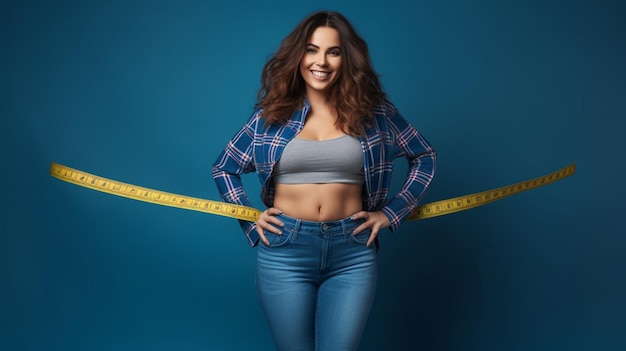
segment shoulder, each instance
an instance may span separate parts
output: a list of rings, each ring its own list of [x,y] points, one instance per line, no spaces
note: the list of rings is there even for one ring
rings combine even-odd
[[[263,108],[257,107],[255,107],[250,117],[250,120],[253,120],[258,121],[258,120],[263,118]]]
[[[375,111],[374,109],[375,128],[381,131],[387,131],[395,135],[406,133],[413,133],[413,127],[402,115],[394,104],[390,100],[386,98],[383,102],[376,106]]]
[[[255,129],[255,127],[259,124],[259,120],[263,119],[262,118],[262,109],[260,108],[255,107],[252,112],[249,116],[246,122],[244,127],[249,129],[250,128]]]
[[[397,115],[398,113],[396,106],[387,98],[385,98],[385,100],[380,103],[376,105],[373,112],[377,119],[381,117],[385,119],[388,119],[393,117]]]
[[[393,121],[400,117],[401,117],[395,105],[386,97],[385,100],[375,106],[373,112],[375,123],[382,127],[394,123]]]

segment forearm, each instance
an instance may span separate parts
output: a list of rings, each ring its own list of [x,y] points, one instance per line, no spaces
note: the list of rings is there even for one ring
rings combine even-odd
[[[382,210],[391,222],[390,230],[394,231],[398,229],[401,223],[403,223],[417,205],[430,185],[435,173],[436,167],[436,153],[432,148],[428,148],[425,152],[416,157],[409,160],[409,170],[405,181],[400,191],[384,206]]]

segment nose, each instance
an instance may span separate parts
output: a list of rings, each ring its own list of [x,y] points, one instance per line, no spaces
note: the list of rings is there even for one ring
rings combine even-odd
[[[324,53],[320,53],[317,58],[316,63],[317,66],[320,67],[326,67],[328,63],[327,62],[326,54]]]

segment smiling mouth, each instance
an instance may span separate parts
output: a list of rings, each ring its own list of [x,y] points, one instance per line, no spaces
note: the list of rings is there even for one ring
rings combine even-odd
[[[315,77],[320,78],[325,78],[329,76],[330,74],[330,72],[317,71],[311,70],[312,73]]]

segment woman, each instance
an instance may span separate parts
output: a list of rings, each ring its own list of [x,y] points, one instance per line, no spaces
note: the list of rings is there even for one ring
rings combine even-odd
[[[262,184],[262,200],[267,207],[255,223],[240,221],[251,246],[258,244],[256,278],[258,295],[278,350],[356,350],[374,297],[377,275],[376,265],[377,237],[382,228],[394,230],[406,219],[430,184],[435,169],[435,152],[423,137],[403,119],[384,94],[369,57],[367,45],[343,16],[334,12],[318,12],[307,17],[283,40],[279,49],[264,67],[256,109],[248,121],[228,144],[213,166],[213,176],[224,201],[251,206],[240,178],[240,174],[257,171]],[[400,193],[387,200],[395,157],[405,157],[409,163],[409,170]]]

